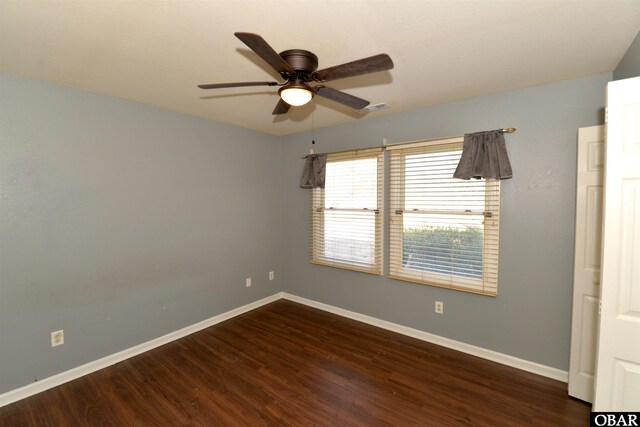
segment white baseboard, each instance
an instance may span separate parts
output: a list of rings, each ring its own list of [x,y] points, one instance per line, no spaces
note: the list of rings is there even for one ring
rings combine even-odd
[[[282,291],[278,293],[202,321],[179,330],[91,362],[13,390],[0,395],[0,407],[4,406],[73,380],[96,371],[110,366],[130,358],[204,329],[252,310],[264,305],[282,298]]]
[[[5,393],[0,395],[0,407],[4,406],[102,369],[209,327],[242,314],[282,298],[365,323],[391,331],[489,360],[536,374],[564,382],[568,382],[568,372],[461,342],[351,311],[282,292],[278,293],[202,321],[179,330],[119,352]]]
[[[431,343],[435,344],[485,359],[560,381],[568,382],[568,372],[508,355],[447,338],[372,317],[337,307],[300,297],[286,293],[281,294],[285,299],[355,320]]]

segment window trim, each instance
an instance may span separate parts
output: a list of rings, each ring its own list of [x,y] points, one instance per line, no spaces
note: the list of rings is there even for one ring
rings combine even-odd
[[[451,145],[452,149],[462,149],[463,137],[456,137],[400,144],[386,147],[388,151],[392,152],[389,160],[390,178],[388,183],[389,199],[389,239],[388,250],[386,254],[389,264],[388,278],[392,279],[495,297],[498,289],[499,228],[500,204],[500,180],[485,180],[485,202],[483,236],[493,236],[489,239],[483,238],[483,250],[482,273],[481,278],[475,279],[457,276],[455,280],[450,279],[451,275],[434,272],[420,273],[421,278],[416,277],[415,269],[408,269],[403,266],[403,255],[404,203],[406,192],[404,184],[406,171],[405,162],[407,157],[401,153],[392,153],[396,150],[403,150],[408,154],[428,152],[430,147]],[[403,211],[399,215],[397,211]]]
[[[324,236],[324,212],[329,209],[324,208],[325,189],[315,188],[311,191],[310,246],[310,263],[313,264],[378,275],[383,275],[383,262],[384,258],[382,241],[384,222],[384,192],[385,188],[384,157],[384,152],[382,148],[375,148],[371,149],[360,149],[336,152],[327,154],[327,164],[335,162],[363,159],[377,159],[376,200],[377,207],[373,210],[375,215],[374,228],[374,262],[368,267],[355,262],[343,261],[334,258],[330,260],[322,255],[322,240],[316,237]]]

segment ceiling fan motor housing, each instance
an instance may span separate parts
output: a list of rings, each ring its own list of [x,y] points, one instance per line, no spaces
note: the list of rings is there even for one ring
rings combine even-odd
[[[291,49],[281,52],[279,55],[295,70],[299,77],[306,77],[311,75],[318,67],[318,59],[316,55],[308,51],[300,49]]]

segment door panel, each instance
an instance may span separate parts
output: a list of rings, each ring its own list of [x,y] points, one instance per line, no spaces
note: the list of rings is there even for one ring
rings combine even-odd
[[[569,395],[589,402],[593,400],[597,345],[597,329],[599,321],[601,237],[602,219],[602,187],[604,168],[604,125],[579,129],[578,138],[577,188],[576,199],[576,225],[575,234],[573,306],[571,352],[569,376]]]

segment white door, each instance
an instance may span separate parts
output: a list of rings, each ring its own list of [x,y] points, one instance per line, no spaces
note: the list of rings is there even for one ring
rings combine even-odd
[[[578,142],[576,210],[573,297],[571,347],[568,390],[569,395],[588,402],[593,402],[596,361],[598,324],[599,320],[601,243],[604,160],[604,125],[579,129]]]
[[[605,171],[601,292],[601,309],[597,363],[594,411],[640,411],[640,77],[609,82],[607,92],[607,106],[608,114],[606,138],[606,162]]]

